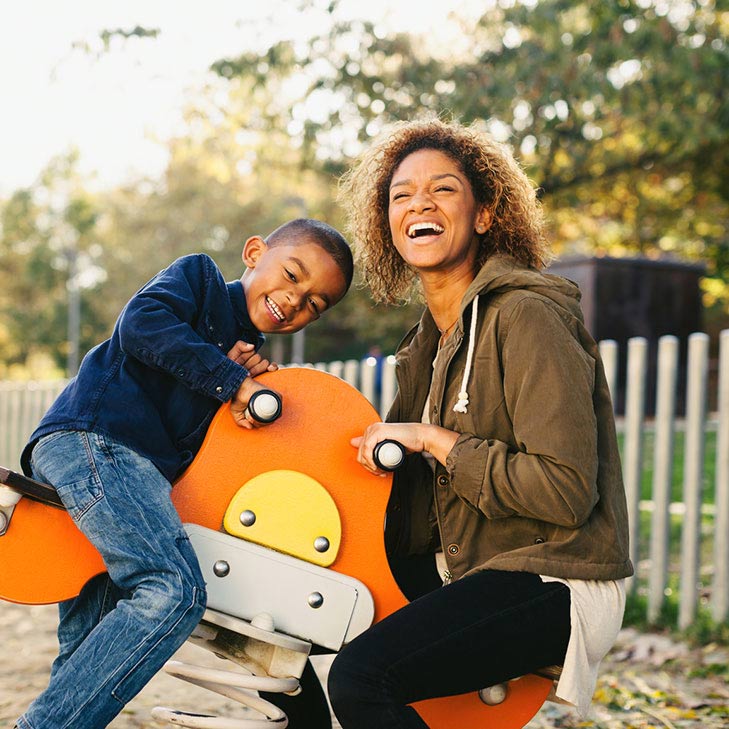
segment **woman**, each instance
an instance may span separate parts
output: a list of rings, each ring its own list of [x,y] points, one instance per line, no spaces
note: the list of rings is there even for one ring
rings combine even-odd
[[[576,285],[540,271],[548,257],[540,208],[531,184],[509,152],[486,135],[455,123],[432,120],[400,123],[368,151],[344,179],[342,189],[365,278],[377,300],[393,303],[405,299],[417,283],[427,306],[419,323],[404,339],[397,354],[398,395],[385,423],[373,424],[354,442],[363,467],[381,474],[373,459],[374,446],[387,437],[401,442],[411,455],[396,477],[388,510],[387,545],[394,559],[420,565],[412,574],[422,574],[422,555],[436,555],[444,586],[427,592],[424,584],[404,589],[414,601],[369,629],[339,653],[330,672],[329,689],[333,708],[344,729],[426,727],[409,702],[473,691],[555,664],[565,664],[556,694],[585,712],[590,703],[599,663],[613,643],[621,624],[625,598],[623,579],[633,573],[628,556],[627,514],[609,391],[595,342],[584,328]]]

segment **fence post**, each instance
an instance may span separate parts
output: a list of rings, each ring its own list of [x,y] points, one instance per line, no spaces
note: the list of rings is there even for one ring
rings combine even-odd
[[[11,467],[10,458],[10,443],[9,443],[11,423],[9,411],[9,399],[8,395],[9,387],[8,383],[4,382],[0,382],[0,465]]]
[[[17,467],[19,454],[22,446],[21,441],[22,436],[21,432],[22,426],[22,395],[21,386],[17,384],[12,384],[6,395],[8,396],[8,413],[10,422],[15,425],[9,430],[7,439],[9,452],[11,460],[10,464],[1,464],[13,468]]]
[[[382,379],[382,387],[380,407],[380,417],[384,419],[392,404],[395,398],[397,388],[396,375],[396,359],[394,355],[387,356],[383,362]]]
[[[700,568],[701,514],[706,416],[706,388],[708,373],[709,337],[701,332],[690,335],[688,344],[686,426],[684,452],[683,500],[685,509],[682,526],[679,613],[679,629],[685,629],[692,623],[696,615]]]
[[[358,387],[359,362],[356,360],[348,360],[344,362],[343,373],[343,378],[347,383],[356,388]]]
[[[376,408],[378,408],[376,388],[376,359],[367,357],[360,362],[360,391],[371,404]]]
[[[617,391],[616,387],[618,376],[618,343],[614,340],[602,340],[599,344],[599,350],[605,374],[614,410],[617,403]]]
[[[711,598],[713,619],[718,623],[725,621],[729,616],[729,330],[723,330],[720,335],[719,360],[719,385],[718,408],[719,420],[716,443],[715,506],[716,504],[714,555],[713,563],[714,571]]]
[[[639,557],[640,515],[639,506],[641,493],[643,435],[648,344],[646,338],[635,337],[628,340],[625,419],[624,424],[623,472],[628,510],[630,557],[636,571]],[[638,581],[633,577],[628,580],[628,589],[632,591]]]
[[[343,373],[344,363],[340,360],[336,360],[331,362],[330,361],[327,371],[331,374],[343,380]]]
[[[668,556],[670,525],[669,507],[671,494],[675,405],[679,347],[677,337],[670,335],[659,338],[654,464],[652,498],[653,506],[651,525],[650,554],[650,569],[648,591],[648,622],[655,622],[659,616],[663,604],[668,572]]]

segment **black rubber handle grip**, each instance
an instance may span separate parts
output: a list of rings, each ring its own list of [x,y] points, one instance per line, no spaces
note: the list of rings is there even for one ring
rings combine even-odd
[[[389,439],[385,439],[376,445],[373,452],[373,458],[377,466],[384,471],[393,471],[400,467],[404,461],[406,453],[404,446],[395,440]]]
[[[280,417],[282,413],[282,399],[279,394],[271,390],[257,390],[251,397],[248,404],[247,411],[254,419],[261,423],[271,423]]]

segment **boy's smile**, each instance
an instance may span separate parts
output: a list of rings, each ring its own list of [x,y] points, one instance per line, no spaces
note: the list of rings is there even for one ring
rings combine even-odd
[[[247,267],[241,280],[244,288],[249,315],[254,326],[261,332],[276,333],[291,333],[299,330],[320,317],[323,312],[338,302],[344,294],[346,287],[344,275],[332,256],[316,243],[305,242],[292,245],[281,244],[270,246],[260,237],[255,236],[247,240],[243,252],[243,260]]]

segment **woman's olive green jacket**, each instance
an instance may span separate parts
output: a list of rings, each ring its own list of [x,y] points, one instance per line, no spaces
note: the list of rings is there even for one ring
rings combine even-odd
[[[387,549],[396,554],[414,554],[443,549],[453,579],[483,568],[524,571],[557,577],[608,580],[632,575],[628,552],[628,519],[611,400],[597,346],[584,327],[577,286],[567,280],[522,266],[508,256],[496,255],[488,259],[462,299],[460,319],[453,334],[446,340],[436,368],[432,368],[440,335],[428,310],[399,347],[396,368],[399,392],[387,419],[392,422],[419,422],[430,390],[429,421],[461,434],[448,456],[446,467],[436,462],[435,473],[419,454],[411,455],[396,476],[387,517]],[[467,384],[468,402],[466,414],[452,410],[462,388],[470,337],[474,297],[479,297]]]

